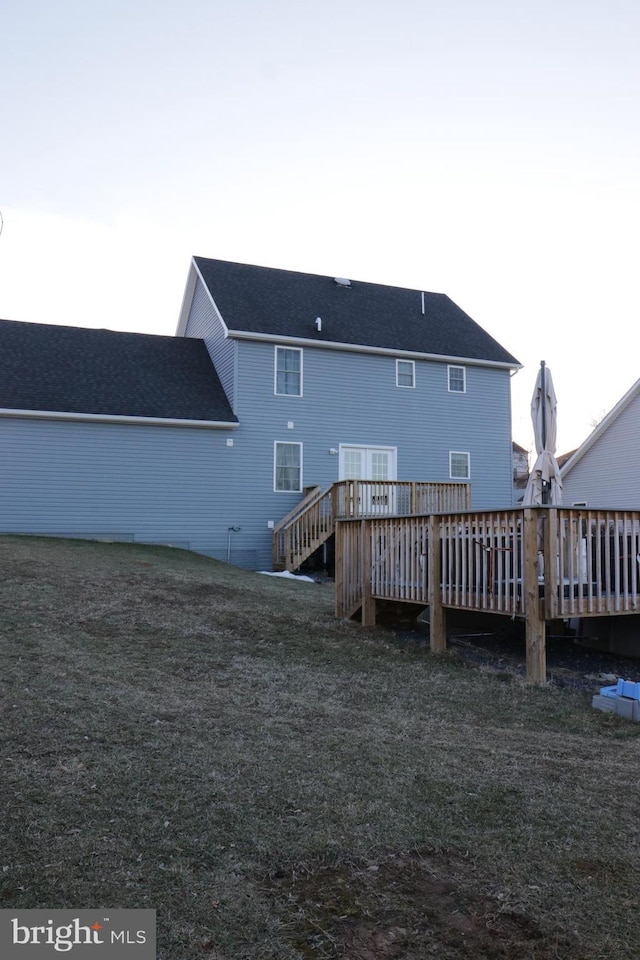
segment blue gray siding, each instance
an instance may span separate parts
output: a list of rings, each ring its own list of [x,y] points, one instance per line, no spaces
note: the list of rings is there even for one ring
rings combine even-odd
[[[226,432],[201,429],[0,418],[0,443],[3,453],[0,463],[0,531],[171,544],[226,559],[228,527],[237,522],[239,514],[228,514],[229,462],[235,450],[226,446]],[[258,557],[247,553],[248,567]]]
[[[438,481],[449,480],[449,450],[470,453],[472,501],[474,508],[508,508],[512,502],[512,475],[509,370],[468,366],[466,394],[447,392],[447,363],[416,361],[416,389],[397,388],[395,384],[395,358],[315,348],[304,349],[304,397],[274,397],[274,345],[267,343],[221,341],[221,326],[196,291],[189,328],[194,335],[198,322],[222,360],[228,384],[239,383],[233,402],[240,424],[234,431],[155,426],[0,418],[0,531],[129,540],[174,544],[225,560],[231,535],[231,561],[252,569],[270,569],[272,535],[267,522],[280,520],[301,499],[298,493],[273,492],[274,441],[303,443],[303,483],[326,486],[338,479],[338,456],[329,453],[341,444],[396,446],[398,479]]]
[[[569,507],[575,502],[586,502],[588,507],[607,509],[640,509],[640,470],[639,465],[640,435],[640,396],[636,395],[601,434],[570,471],[563,478],[563,503]]]
[[[444,481],[449,480],[449,450],[470,452],[472,503],[476,509],[511,507],[513,494],[509,371],[468,366],[466,394],[452,394],[447,391],[447,363],[416,361],[416,388],[412,390],[395,387],[395,358],[311,348],[304,349],[304,397],[274,397],[274,345],[244,341],[238,344],[238,381],[241,385],[236,408],[241,427],[235,432],[236,477],[240,488],[233,493],[238,505],[244,502],[242,524],[270,547],[267,520],[280,520],[300,499],[299,494],[273,492],[273,441],[303,442],[303,485],[319,484],[324,487],[338,479],[338,457],[328,452],[343,443],[398,447],[398,479]]]
[[[204,340],[232,409],[236,412],[234,403],[236,392],[235,386],[236,368],[236,342],[226,338],[224,325],[219,313],[199,278],[196,283],[185,332],[185,336]]]

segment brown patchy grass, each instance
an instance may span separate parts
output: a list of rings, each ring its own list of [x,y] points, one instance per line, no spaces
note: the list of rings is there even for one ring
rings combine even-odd
[[[636,959],[640,940],[637,773],[640,759],[640,727],[592,710],[588,693],[557,687],[531,688],[456,660],[398,647],[384,630],[369,631],[333,619],[332,586],[277,581],[170,548],[11,537],[0,537],[0,644],[2,845],[0,855],[0,907],[155,907],[160,960],[277,960],[398,958],[563,960]]]

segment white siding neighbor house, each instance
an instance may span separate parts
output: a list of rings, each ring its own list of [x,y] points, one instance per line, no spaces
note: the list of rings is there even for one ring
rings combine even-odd
[[[638,380],[599,424],[582,444],[562,466],[563,502],[566,506],[581,505],[596,509],[640,509],[640,380]]]

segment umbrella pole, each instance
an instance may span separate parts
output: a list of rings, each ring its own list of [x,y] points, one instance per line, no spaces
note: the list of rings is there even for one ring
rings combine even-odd
[[[546,381],[545,372],[546,364],[544,360],[541,363],[541,398],[542,412],[541,423],[542,447],[546,450]],[[543,478],[542,483],[542,504],[547,506],[549,497],[548,483]]]

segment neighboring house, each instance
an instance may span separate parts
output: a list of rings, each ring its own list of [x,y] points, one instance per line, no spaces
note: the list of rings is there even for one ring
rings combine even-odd
[[[176,338],[0,321],[0,532],[34,533],[175,544],[255,569],[270,568],[272,527],[296,505],[309,485],[327,486],[339,479],[470,481],[473,508],[502,508],[512,503],[512,470],[510,376],[520,364],[445,295],[200,258],[192,261]]]
[[[515,442],[512,443],[513,455],[513,481],[514,503],[517,505],[522,499],[528,482],[529,474],[529,454],[527,450]]]
[[[640,509],[640,380],[638,380],[599,424],[576,451],[561,464],[561,474],[563,486],[563,506],[582,505],[597,509]]]

